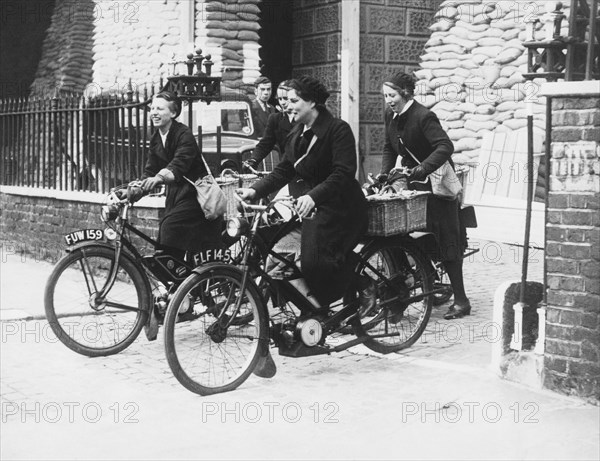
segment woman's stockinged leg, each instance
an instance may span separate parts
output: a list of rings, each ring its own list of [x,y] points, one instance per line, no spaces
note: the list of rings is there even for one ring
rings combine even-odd
[[[450,280],[454,294],[454,303],[449,310],[444,316],[445,319],[450,319],[459,318],[470,314],[471,306],[465,291],[463,275],[463,260],[461,259],[451,261],[444,261],[444,265]]]

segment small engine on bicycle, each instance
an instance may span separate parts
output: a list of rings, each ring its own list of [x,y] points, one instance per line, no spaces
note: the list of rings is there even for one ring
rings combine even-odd
[[[301,317],[296,319],[291,319],[281,324],[277,325],[279,327],[278,331],[279,339],[285,343],[285,345],[289,347],[300,341],[306,346],[311,347],[315,346],[322,342],[324,329],[322,324],[317,318],[311,317]]]

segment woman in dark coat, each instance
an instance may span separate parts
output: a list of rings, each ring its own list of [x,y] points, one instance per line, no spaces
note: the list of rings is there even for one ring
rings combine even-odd
[[[184,177],[194,181],[198,178],[206,175],[207,171],[197,144],[190,129],[174,119],[181,113],[181,101],[171,92],[162,92],[154,96],[150,111],[150,118],[156,130],[150,141],[150,154],[146,165],[141,187],[146,194],[161,184],[166,184],[167,188],[164,217],[160,220],[158,241],[168,251],[182,259],[186,251],[197,253],[203,249],[220,246],[220,233],[222,225],[222,219],[210,221],[206,219],[202,210],[197,201],[195,188]]]
[[[399,155],[402,159],[402,165],[410,169],[409,188],[414,189],[431,191],[430,181],[423,183],[427,176],[451,159],[454,147],[435,114],[413,99],[415,84],[413,78],[406,74],[400,73],[391,77],[383,83],[383,93],[386,103],[390,109],[385,112],[385,142],[380,175],[387,175],[394,166]],[[454,294],[454,303],[443,317],[447,319],[459,318],[470,314],[471,306],[465,292],[462,270],[465,241],[459,222],[459,200],[448,200],[431,195],[428,200],[427,213],[427,222],[428,230],[436,235],[438,241],[437,258],[443,262],[449,276]],[[420,165],[411,157],[409,150],[421,163]]]
[[[354,137],[349,125],[341,119],[334,118],[324,106],[329,94],[321,82],[309,77],[301,77],[290,82],[288,96],[296,122],[287,140],[284,157],[271,174],[253,185],[251,189],[241,189],[240,196],[248,199],[264,197],[288,184],[291,195],[297,199],[297,206],[300,216],[304,218],[316,208],[315,218],[303,220],[301,243],[301,271],[311,293],[323,307],[340,298],[352,280],[352,251],[367,230],[367,202],[356,178],[357,160]]]

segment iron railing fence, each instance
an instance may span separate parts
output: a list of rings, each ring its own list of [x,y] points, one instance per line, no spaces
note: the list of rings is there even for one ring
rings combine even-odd
[[[33,98],[25,100],[0,100],[0,184],[62,190],[85,191],[105,193],[112,187],[140,177],[143,171],[153,130],[149,118],[148,109],[150,100],[155,91],[153,87],[142,92],[129,90],[124,95],[101,95],[93,97],[71,94],[56,95],[50,98]]]

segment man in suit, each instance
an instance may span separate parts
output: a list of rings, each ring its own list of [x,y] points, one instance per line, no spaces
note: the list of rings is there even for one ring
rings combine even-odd
[[[276,150],[279,154],[279,161],[285,149],[285,143],[294,123],[294,118],[291,107],[288,103],[288,85],[290,80],[282,81],[277,90],[277,98],[281,111],[269,115],[264,133],[253,152],[252,157],[245,162],[246,165],[256,169],[259,164],[270,154],[272,150]]]
[[[275,113],[276,109],[271,105],[268,102],[272,92],[272,82],[266,77],[261,75],[255,82],[255,99],[252,103],[251,107],[254,129],[254,137],[259,140],[264,134],[269,115]]]

